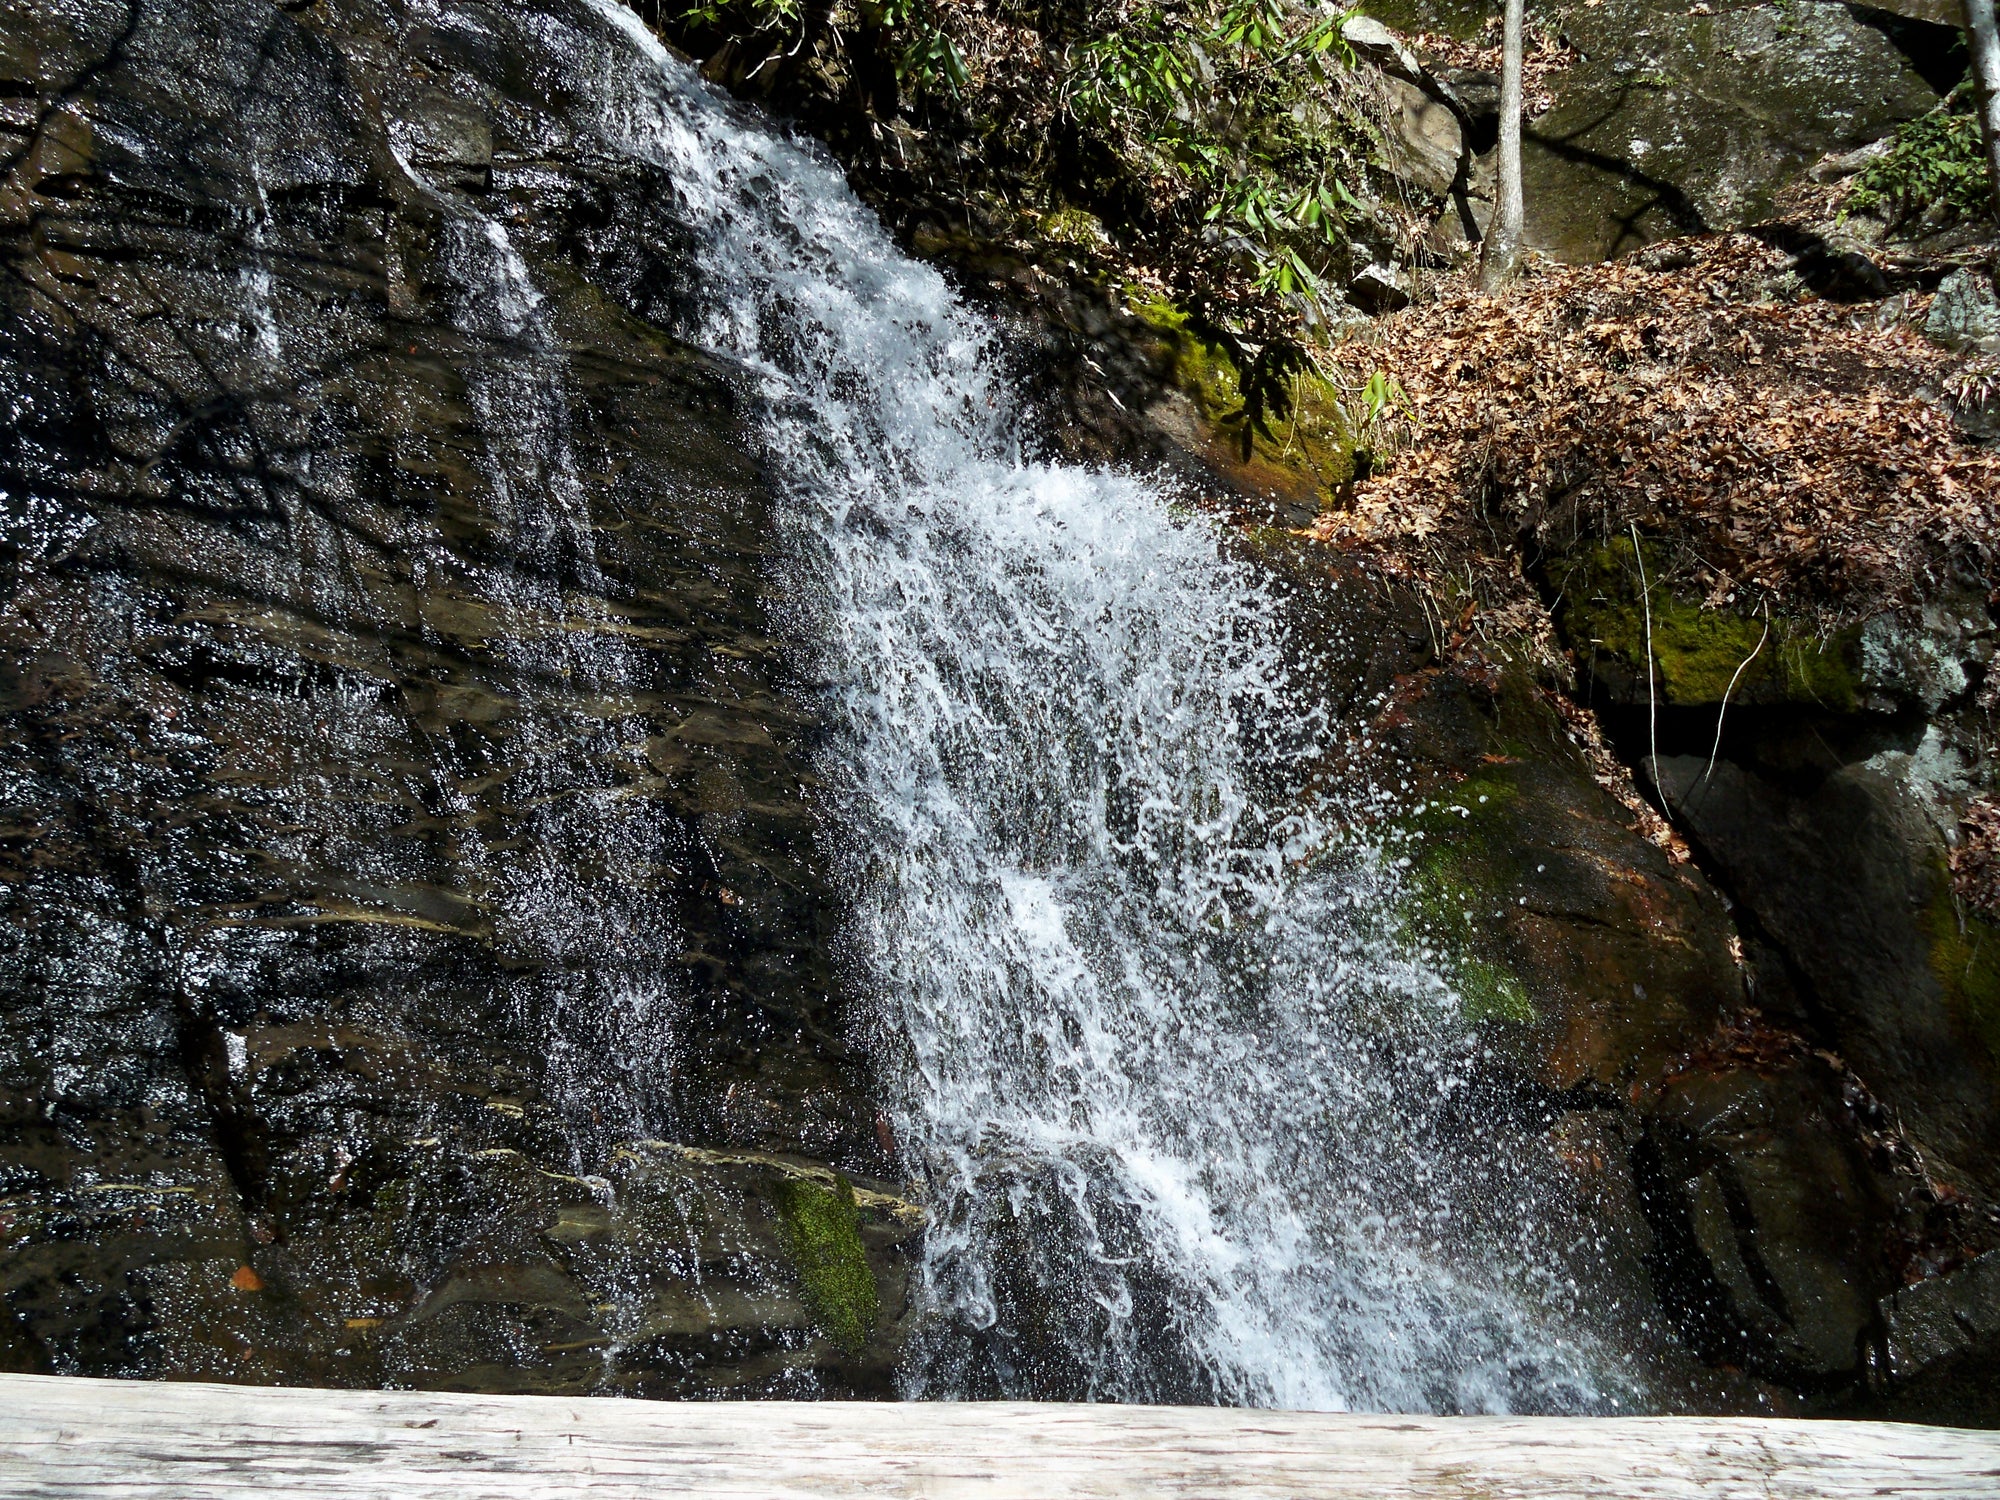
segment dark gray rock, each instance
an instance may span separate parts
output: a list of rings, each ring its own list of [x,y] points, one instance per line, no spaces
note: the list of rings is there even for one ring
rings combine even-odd
[[[2000,1363],[2000,1250],[1980,1256],[1949,1274],[1930,1278],[1897,1291],[1882,1301],[1881,1314],[1885,1329],[1884,1350],[1887,1371],[1893,1379],[1910,1380],[1947,1364],[1977,1356],[1989,1360],[1989,1367]]]
[[[1374,262],[1360,270],[1348,284],[1345,295],[1353,305],[1371,314],[1385,313],[1408,305],[1410,298],[1406,273],[1398,266]]]
[[[1662,1295],[1686,1336],[1712,1360],[1747,1365],[1770,1377],[1809,1386],[1858,1380],[1879,1290],[1891,1281],[1881,1228],[1890,1216],[1880,1187],[1840,1119],[1839,1094],[1832,1073],[1817,1059],[1802,1057],[1778,1066],[1692,1070],[1669,1080],[1649,1114],[1646,1140],[1634,1155],[1642,1196],[1655,1230],[1653,1264]]]
[[[1790,786],[1722,760],[1711,771],[1702,757],[1662,758],[1658,784],[1679,821],[1810,988],[1812,1011],[1830,1042],[1902,1119],[1941,1174],[1988,1195],[2000,1190],[2000,1079],[1990,927],[1976,915],[1957,910],[1951,898],[1945,843],[1922,785],[1924,767],[1912,756],[1889,753]]]
[[[1477,131],[1497,131],[1501,79],[1498,74],[1487,70],[1435,65],[1428,69],[1429,74],[1439,88]]]
[[[1770,217],[1777,192],[1829,154],[1847,153],[1882,138],[1898,123],[1927,112],[1954,78],[1942,59],[1949,32],[1826,0],[1785,0],[1697,7],[1651,0],[1606,0],[1568,8],[1560,16],[1562,34],[1578,55],[1574,66],[1548,79],[1555,105],[1525,130],[1523,169],[1529,245],[1565,260],[1583,262],[1613,257],[1655,240],[1697,231],[1743,228]],[[1432,30],[1464,38],[1479,37],[1494,8],[1451,0],[1385,0],[1373,11],[1410,34]]]

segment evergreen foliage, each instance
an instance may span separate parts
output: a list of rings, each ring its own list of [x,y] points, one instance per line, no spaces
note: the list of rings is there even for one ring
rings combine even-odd
[[[1972,110],[1969,90],[1959,89],[1934,110],[1897,128],[1888,151],[1867,164],[1854,178],[1846,209],[1875,213],[1897,224],[1935,216],[1950,219],[1977,217],[1987,212],[1992,201],[1991,170],[1986,160],[1978,117]]]

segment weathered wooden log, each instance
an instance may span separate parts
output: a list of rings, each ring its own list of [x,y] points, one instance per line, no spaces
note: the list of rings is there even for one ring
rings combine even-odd
[[[0,1493],[15,1499],[214,1500],[267,1493],[288,1500],[568,1500],[634,1500],[679,1495],[767,1500],[843,1496],[1066,1500],[1229,1496],[1237,1500],[1401,1500],[1405,1497],[1680,1500],[1689,1498],[2000,1497],[2000,1434],[1887,1423],[1705,1418],[1602,1419],[1385,1417],[1218,1409],[1014,1404],[698,1403],[320,1390],[0,1376]]]

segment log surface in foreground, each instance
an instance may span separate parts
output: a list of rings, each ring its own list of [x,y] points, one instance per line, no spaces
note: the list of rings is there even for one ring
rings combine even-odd
[[[294,1389],[0,1376],[0,1493],[12,1497],[146,1497],[150,1500],[220,1500],[269,1492],[294,1500],[451,1496],[453,1500],[633,1500],[657,1497],[977,1496],[992,1500],[1231,1496],[1233,1500],[1630,1497],[1978,1497],[2000,1497],[2000,1434],[1896,1424],[1693,1418],[1620,1419],[1379,1417],[1214,1409],[1010,1404],[658,1403],[604,1399]]]

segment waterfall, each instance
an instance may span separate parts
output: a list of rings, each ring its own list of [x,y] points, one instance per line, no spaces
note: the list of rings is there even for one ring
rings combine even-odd
[[[544,298],[503,222],[433,182],[392,130],[389,149],[406,180],[438,216],[453,288],[450,323],[469,345],[463,368],[498,554],[484,561],[479,593],[494,602],[494,651],[524,681],[549,685],[521,699],[512,725],[519,788],[534,835],[500,856],[469,838],[459,851],[463,879],[474,882],[512,954],[542,969],[525,1023],[546,1047],[544,1081],[578,1172],[591,1169],[605,1140],[662,1130],[658,1084],[671,1067],[671,1019],[679,996],[629,950],[632,927],[660,921],[654,901],[631,890],[655,853],[660,829],[607,796],[565,796],[580,761],[638,758],[643,752],[638,716],[600,715],[605,706],[628,702],[647,675],[616,630],[569,431],[570,374]],[[564,871],[595,857],[623,874],[621,893],[579,889]],[[439,764],[436,796],[453,817],[472,819],[479,808]]]
[[[1035,1396],[1426,1410],[1606,1409],[1633,1398],[1631,1378],[1605,1350],[1542,1221],[1529,1152],[1451,1124],[1479,1062],[1456,997],[1404,933],[1395,865],[1354,832],[1371,788],[1306,794],[1311,767],[1348,731],[1315,700],[1313,658],[1288,636],[1283,604],[1216,525],[1151,479],[1030,462],[990,332],[931,269],[902,256],[824,156],[765,127],[709,89],[614,0],[588,0],[608,35],[579,65],[599,68],[606,143],[667,169],[699,243],[700,308],[683,335],[743,368],[761,392],[766,465],[786,504],[782,587],[804,677],[823,686],[831,857],[848,897],[852,972],[868,1000],[895,1135],[932,1211],[922,1283],[932,1317],[906,1378],[911,1396]]]

